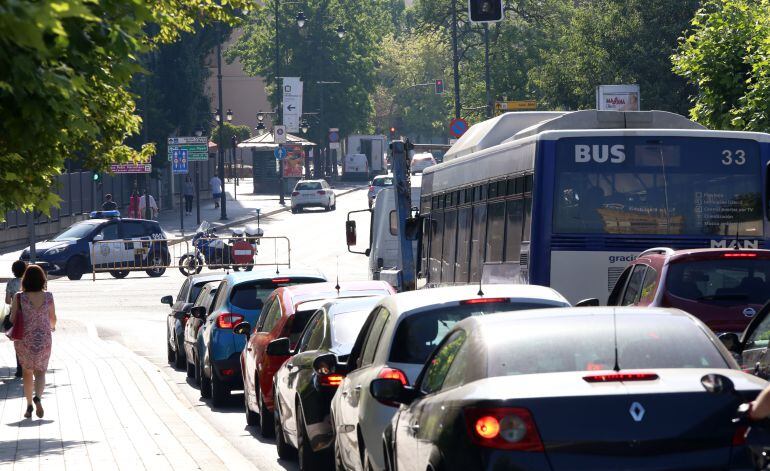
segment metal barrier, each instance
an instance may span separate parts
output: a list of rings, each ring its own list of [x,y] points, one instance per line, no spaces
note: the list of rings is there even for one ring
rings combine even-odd
[[[99,241],[93,241],[90,248],[90,265],[94,282],[98,273],[109,273],[116,278],[124,278],[132,271],[145,271],[151,278],[163,275],[168,268],[177,268],[185,275],[198,274],[205,268],[214,270],[221,269],[238,271],[242,269],[249,271],[258,266],[291,266],[291,243],[289,237],[245,237],[241,236],[221,237],[196,237],[191,240],[185,239],[134,239]]]

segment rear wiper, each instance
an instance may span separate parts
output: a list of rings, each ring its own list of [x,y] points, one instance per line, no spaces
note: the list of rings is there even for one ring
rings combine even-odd
[[[750,297],[746,294],[735,293],[733,294],[727,294],[702,296],[696,299],[699,301],[705,301],[728,300],[744,300]]]

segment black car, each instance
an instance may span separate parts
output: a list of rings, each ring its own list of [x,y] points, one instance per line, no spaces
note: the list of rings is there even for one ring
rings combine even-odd
[[[378,379],[371,382],[370,391],[377,400],[403,404],[382,436],[388,467],[401,471],[434,469],[488,470],[499,469],[557,470],[664,469],[747,469],[746,428],[732,421],[737,412],[735,396],[706,393],[702,377],[715,373],[729,378],[746,401],[752,399],[767,383],[739,370],[731,356],[704,324],[683,311],[657,308],[567,308],[473,317],[457,323],[428,359],[413,388],[395,379]]]
[[[132,271],[144,271],[150,276],[155,277],[162,276],[170,262],[170,255],[168,249],[167,236],[157,221],[137,219],[120,218],[118,211],[96,211],[91,214],[92,218],[74,224],[51,240],[36,243],[36,263],[44,268],[51,275],[65,275],[72,280],[78,280],[95,266],[103,271],[108,271],[114,278],[124,278]],[[29,248],[23,250],[20,259],[24,261],[30,261]]]
[[[177,368],[183,368],[186,364],[186,356],[184,346],[184,329],[189,316],[189,311],[205,284],[212,281],[220,281],[225,275],[217,272],[217,274],[193,275],[187,278],[178,292],[176,300],[170,295],[161,298],[161,303],[169,305],[171,309],[167,317],[167,335],[166,335],[168,362],[172,364]]]
[[[295,352],[289,352],[290,339],[286,338],[275,339],[267,347],[268,355],[283,356],[293,354],[274,375],[274,386],[276,441],[280,457],[288,457],[292,447],[298,449],[299,467],[301,471],[323,469],[331,466],[333,457],[334,432],[330,419],[330,402],[343,378],[341,374],[332,372],[316,362],[331,354],[346,359],[350,353],[360,331],[372,309],[382,297],[377,296],[328,302],[316,311],[308,322],[300,337]]]
[[[184,333],[184,348],[185,352],[187,376],[195,379],[196,384],[200,384],[201,378],[201,367],[200,354],[202,347],[202,342],[199,334],[200,330],[205,324],[208,315],[212,311],[216,294],[221,283],[220,281],[214,280],[204,284],[194,304],[190,309],[190,316],[185,324]],[[202,388],[202,395],[208,398],[208,390],[204,391]]]
[[[731,351],[739,364],[744,371],[758,376],[764,379],[770,379],[770,355],[767,350],[770,345],[770,301],[759,310],[740,336],[734,333],[725,333],[718,336],[727,349]]]

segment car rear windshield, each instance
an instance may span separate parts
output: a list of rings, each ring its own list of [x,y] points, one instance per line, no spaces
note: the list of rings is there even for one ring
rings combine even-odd
[[[357,337],[370,311],[354,311],[335,314],[332,321],[332,350],[339,355],[346,355],[350,353]]]
[[[319,182],[302,182],[298,183],[295,189],[298,190],[317,190],[322,189],[321,183]]]
[[[385,187],[392,186],[393,184],[393,178],[389,177],[385,177],[383,178],[377,178],[373,180],[373,186]]]
[[[280,287],[289,286],[300,284],[321,282],[326,281],[320,278],[304,277],[285,277],[278,282],[271,280],[262,280],[238,284],[234,287],[230,295],[230,304],[235,307],[246,310],[255,310],[259,309],[257,299],[264,301],[272,291]]]
[[[671,264],[668,269],[666,288],[669,294],[678,297],[703,302],[723,303],[732,301],[739,303],[764,304],[770,297],[770,260],[757,258],[745,258],[728,257],[710,260],[686,261]]]
[[[563,372],[609,370],[615,367],[615,332],[612,315],[588,316],[581,315],[573,317],[530,319],[488,329],[483,335],[488,347],[488,376],[500,376]],[[672,368],[726,368],[730,367],[706,334],[689,317],[674,315],[642,315],[618,315],[616,320],[617,330],[617,365],[621,370],[640,369],[650,370]]]
[[[562,307],[558,306],[528,302],[502,302],[500,303],[465,304],[446,308],[442,308],[416,313],[405,318],[398,325],[391,348],[390,357],[391,362],[401,363],[422,364],[450,329],[458,322],[468,317],[495,313],[499,312],[554,307]]]

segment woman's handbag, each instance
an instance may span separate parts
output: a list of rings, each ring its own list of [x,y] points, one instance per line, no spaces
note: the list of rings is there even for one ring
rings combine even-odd
[[[10,307],[8,304],[2,303],[2,307],[0,307],[0,332],[4,332],[12,326],[10,322]]]
[[[17,293],[16,298],[17,303],[16,320],[6,331],[6,336],[11,340],[22,340],[23,336],[23,318],[21,304],[21,298]],[[10,313],[7,318],[10,319]]]

